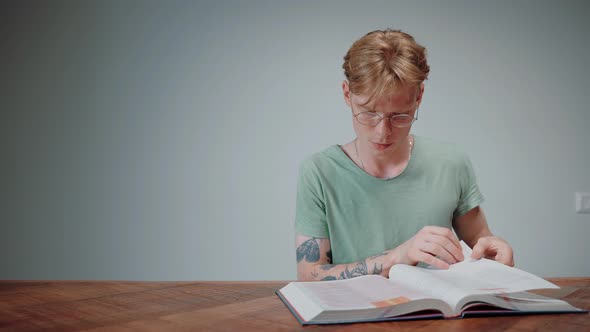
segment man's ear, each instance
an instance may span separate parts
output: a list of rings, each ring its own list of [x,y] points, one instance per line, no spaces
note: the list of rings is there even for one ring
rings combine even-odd
[[[351,105],[351,95],[349,85],[347,81],[345,79],[342,83],[342,90],[344,99],[346,104],[350,107]]]
[[[418,89],[417,101],[420,102],[422,101],[423,93],[424,95],[424,90],[425,86],[424,83],[421,83]]]
[[[417,103],[418,108],[421,103],[424,93],[424,83],[421,83],[418,89],[416,101]]]

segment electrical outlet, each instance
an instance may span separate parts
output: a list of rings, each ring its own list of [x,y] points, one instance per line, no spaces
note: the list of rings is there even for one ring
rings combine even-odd
[[[576,192],[575,194],[575,198],[576,212],[579,213],[590,213],[590,193],[586,192]]]

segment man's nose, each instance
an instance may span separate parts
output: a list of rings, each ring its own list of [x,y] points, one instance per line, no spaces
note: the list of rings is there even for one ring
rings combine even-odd
[[[376,131],[377,130],[379,134],[384,135],[382,134],[387,134],[391,133],[392,129],[392,125],[391,118],[389,117],[384,117],[379,123],[376,127]]]

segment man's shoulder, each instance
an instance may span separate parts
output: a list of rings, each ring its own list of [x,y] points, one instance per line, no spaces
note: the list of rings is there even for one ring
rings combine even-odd
[[[305,172],[310,172],[310,171],[315,173],[320,172],[320,170],[326,171],[330,169],[334,169],[339,168],[346,167],[346,156],[342,150],[339,145],[332,145],[312,154],[303,160],[301,164],[301,170]]]
[[[430,137],[415,136],[417,150],[424,157],[432,161],[432,160],[453,162],[462,162],[466,159],[468,159],[467,155],[458,144],[451,142],[429,138]]]
[[[340,146],[336,145],[332,145],[312,154],[307,157],[303,160],[303,164],[322,164],[334,159],[339,159]]]

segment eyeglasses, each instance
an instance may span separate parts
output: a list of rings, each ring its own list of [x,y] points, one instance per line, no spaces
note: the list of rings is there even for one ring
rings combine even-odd
[[[354,114],[354,116],[358,122],[364,125],[373,127],[378,125],[385,117],[378,113],[374,112],[369,112],[367,111]],[[392,125],[399,128],[409,127],[414,121],[418,120],[417,116],[415,117],[408,114],[393,114],[387,117]]]
[[[363,125],[374,127],[378,125],[385,117],[377,112],[372,111],[368,111],[360,112],[355,114],[353,106],[355,104],[351,102],[351,110],[353,114],[357,121]],[[389,119],[391,125],[400,128],[404,128],[412,125],[414,121],[418,120],[418,108],[416,108],[415,117],[408,114],[392,114],[386,117]]]

